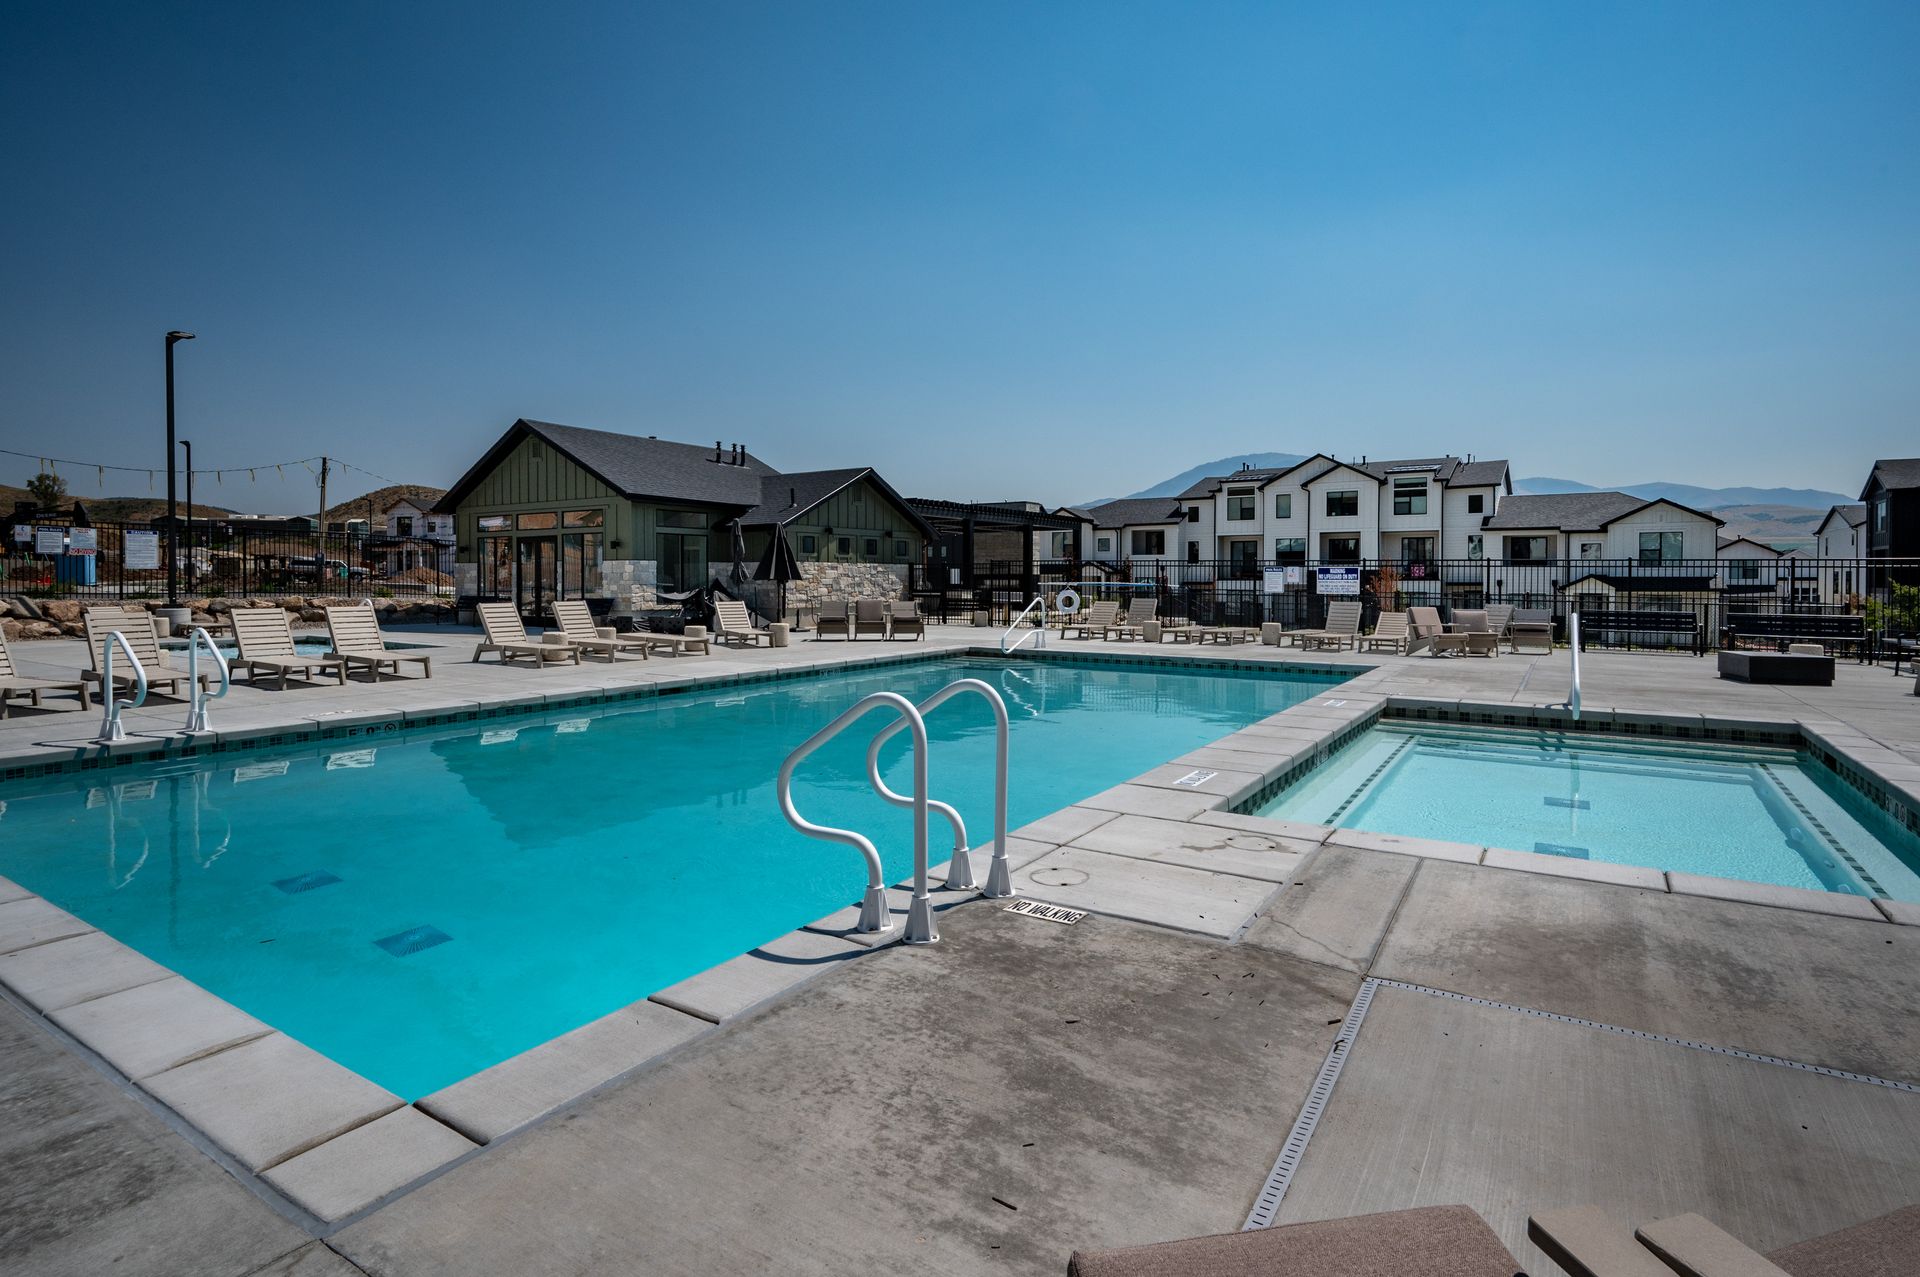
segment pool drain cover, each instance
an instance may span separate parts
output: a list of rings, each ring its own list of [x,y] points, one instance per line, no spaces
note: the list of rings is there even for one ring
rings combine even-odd
[[[1034,871],[1031,875],[1033,881],[1042,885],[1067,887],[1081,885],[1088,881],[1090,876],[1086,871],[1072,868],[1045,868]]]
[[[450,941],[453,938],[432,925],[423,925],[386,937],[375,940],[375,944],[396,957],[408,956]]]

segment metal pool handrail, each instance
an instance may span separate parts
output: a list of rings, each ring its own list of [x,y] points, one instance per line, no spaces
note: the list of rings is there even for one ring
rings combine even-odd
[[[1007,845],[1008,827],[1007,808],[1008,786],[1009,719],[1005,702],[995,687],[975,677],[951,682],[915,707],[923,717],[930,711],[955,696],[969,691],[986,699],[993,710],[996,721],[995,845],[988,882],[983,894],[989,898],[1004,898],[1012,895]],[[929,799],[929,806],[943,812],[954,830],[954,849],[945,884],[949,890],[971,890],[976,888],[963,819],[950,804]],[[880,773],[877,759],[882,745],[908,725],[903,718],[885,727],[872,739],[867,752],[868,776],[877,794],[899,807],[911,804],[913,798],[890,791]]]
[[[1580,615],[1578,611],[1569,611],[1569,633],[1571,657],[1571,675],[1570,706],[1572,717],[1576,722],[1580,719],[1581,709],[1581,685],[1580,664],[1581,656]]]
[[[231,677],[228,663],[204,627],[195,627],[190,634],[188,648],[189,682],[189,710],[184,733],[194,734],[211,731],[207,701],[222,698],[230,691]],[[200,679],[198,669],[199,650],[204,645],[220,674],[220,689],[216,692],[208,693]]]
[[[866,933],[890,931],[892,922],[885,898],[884,872],[877,849],[869,839],[855,831],[819,825],[804,819],[794,806],[791,793],[792,776],[799,763],[862,716],[876,709],[893,709],[914,734],[914,793],[912,799],[915,848],[915,884],[905,937],[907,943],[932,943],[938,940],[927,887],[927,736],[922,716],[907,698],[895,692],[875,692],[861,698],[788,754],[779,770],[776,787],[781,813],[802,834],[854,847],[866,861],[868,880],[855,930]]]
[[[113,666],[116,643],[133,667],[137,690],[130,707],[137,708],[144,704],[148,689],[146,672],[123,632],[115,630],[109,632],[102,642],[103,717],[100,734],[95,743],[103,744],[125,739],[125,731],[120,719],[121,712],[129,704],[116,696]]]
[[[1012,621],[1000,639],[1000,650],[1003,655],[1008,654],[1032,639],[1036,648],[1044,648],[1047,624],[1045,598],[1036,596]],[[1009,644],[1009,640],[1022,623],[1035,608],[1039,608],[1040,620],[1038,627]]]

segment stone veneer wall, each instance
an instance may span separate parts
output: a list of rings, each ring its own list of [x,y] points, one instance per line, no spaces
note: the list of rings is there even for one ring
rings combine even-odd
[[[660,606],[656,593],[658,585],[658,564],[651,560],[618,560],[606,559],[601,564],[601,594],[615,600],[614,613],[622,614],[651,610]]]
[[[910,570],[906,564],[888,564],[810,561],[801,563],[803,579],[787,584],[786,602],[789,615],[797,608],[816,607],[821,601],[875,598],[891,601],[904,598]],[[750,582],[738,589],[756,612],[767,618],[774,618],[778,603],[778,586],[770,582]]]

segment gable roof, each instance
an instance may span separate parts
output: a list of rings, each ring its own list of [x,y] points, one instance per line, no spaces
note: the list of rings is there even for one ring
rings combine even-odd
[[[1866,507],[1864,503],[1849,503],[1832,505],[1816,531],[1822,531],[1837,516],[1846,522],[1850,527],[1858,528],[1864,525],[1866,520]]]
[[[1876,484],[1890,490],[1920,488],[1920,458],[1882,459],[1876,460],[1860,495],[1863,500]]]
[[[1770,557],[1780,557],[1780,552],[1773,547],[1744,536],[1740,537],[1729,538],[1722,536],[1717,539],[1717,550],[1723,552],[1738,546],[1745,545],[1764,552]]]
[[[740,466],[717,460],[709,447],[520,418],[435,505],[436,512],[450,512],[485,479],[513,447],[529,436],[540,438],[570,460],[627,497],[753,508],[761,503],[761,480],[775,471],[749,453]]]
[[[1651,503],[1624,493],[1603,491],[1556,494],[1517,494],[1500,503],[1496,512],[1483,526],[1489,529],[1518,528],[1551,528],[1567,531],[1595,531],[1614,519]]]
[[[796,521],[833,496],[862,480],[869,482],[924,536],[931,539],[937,534],[920,514],[870,467],[861,467],[785,474],[770,473],[762,477],[760,504],[740,516],[743,527],[782,526]]]
[[[1151,498],[1118,500],[1091,507],[1088,513],[1092,516],[1096,528],[1114,529],[1130,525],[1168,523],[1184,520],[1184,513],[1175,506],[1173,498]]]

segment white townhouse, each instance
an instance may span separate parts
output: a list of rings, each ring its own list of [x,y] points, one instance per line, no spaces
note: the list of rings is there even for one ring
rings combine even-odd
[[[1660,606],[1660,596],[1717,589],[1719,532],[1725,521],[1667,500],[1644,500],[1618,491],[1510,496],[1487,522],[1483,534],[1496,592],[1527,594],[1529,606],[1544,606],[1561,591],[1578,596],[1584,608],[1622,607],[1620,596],[1633,595],[1641,606]]]
[[[1822,561],[1817,591],[1819,603],[1829,606],[1850,606],[1865,590],[1867,581],[1866,544],[1867,507],[1863,502],[1833,505],[1815,533],[1815,557]]]
[[[1135,579],[1152,579],[1160,566],[1183,558],[1182,540],[1185,512],[1169,497],[1112,501],[1084,511],[1092,521],[1090,560],[1130,568]]]
[[[407,498],[400,498],[381,512],[382,531],[369,547],[380,557],[384,572],[390,575],[418,568],[450,573],[454,556],[455,535],[453,514],[434,512],[431,506],[423,507]]]

